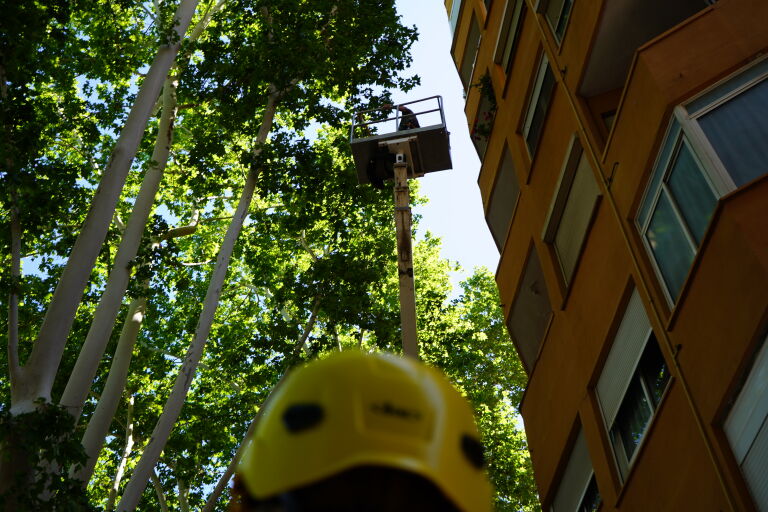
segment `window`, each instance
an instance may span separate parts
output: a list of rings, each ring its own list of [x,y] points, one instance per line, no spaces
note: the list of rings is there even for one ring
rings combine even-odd
[[[461,13],[462,0],[453,0],[451,4],[450,9],[449,24],[452,37],[455,33],[458,22],[460,11]]]
[[[479,88],[481,97],[476,116],[470,133],[471,139],[475,147],[481,162],[485,155],[493,128],[497,107],[495,93],[490,76],[487,72],[478,82],[474,85]]]
[[[473,14],[471,21],[470,28],[460,70],[460,75],[465,91],[468,91],[471,84],[475,61],[479,47],[481,38],[481,30],[476,18]]]
[[[651,328],[639,295],[635,290],[630,298],[597,384],[597,396],[622,480],[624,479],[669,381],[669,371]]]
[[[552,512],[592,512],[597,510],[601,502],[600,496],[582,429],[580,427],[569,458],[569,459],[558,486],[551,508]]]
[[[524,0],[508,0],[505,9],[496,45],[494,56],[494,62],[498,64],[509,74],[522,25],[526,5]]]
[[[527,260],[512,307],[507,326],[511,336],[517,347],[526,369],[530,374],[537,357],[540,345],[549,323],[552,312],[551,306],[539,259],[534,248],[530,247]]]
[[[500,253],[505,243],[519,194],[520,189],[517,178],[516,173],[509,149],[505,147],[495,179],[495,183],[490,196],[487,217],[487,222]]]
[[[523,127],[523,136],[526,141],[529,152],[532,158],[535,154],[543,132],[543,127],[555,85],[555,78],[548,64],[547,56],[543,54],[536,74],[535,79],[531,93]]]
[[[553,246],[566,287],[570,284],[581,250],[586,239],[587,231],[600,195],[593,173],[578,138],[573,135],[550,210],[542,239]]]
[[[749,374],[726,419],[724,427],[727,438],[753,497],[757,510],[768,511],[768,344],[764,341]]]
[[[637,224],[645,245],[661,278],[669,301],[674,302],[682,287],[698,247],[701,242],[719,197],[768,172],[768,98],[768,59],[763,61],[683,106],[678,107],[671,122],[638,213]]]
[[[573,0],[540,0],[536,11],[543,12],[551,27],[554,35],[558,43],[562,41],[573,4]]]

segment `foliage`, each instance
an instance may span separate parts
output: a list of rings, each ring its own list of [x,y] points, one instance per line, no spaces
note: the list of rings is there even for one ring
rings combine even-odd
[[[0,408],[0,445],[4,446],[3,457],[10,457],[15,467],[37,467],[53,465],[66,468],[71,465],[78,466],[85,462],[85,456],[78,433],[73,430],[74,422],[72,417],[65,409],[53,404],[40,402],[36,411],[12,416],[6,407]],[[28,473],[17,471],[10,475],[9,489],[0,498],[0,507],[11,507],[15,510],[24,511],[43,510],[78,511],[92,510],[85,493],[79,482],[69,477],[68,471],[38,472],[33,474],[32,478],[24,478]]]
[[[404,75],[416,29],[401,25],[391,0],[227,0],[198,41],[185,41],[174,69],[179,109],[168,166],[138,253],[131,265],[133,277],[78,426],[58,405],[40,402],[32,413],[11,414],[8,360],[0,357],[0,441],[3,455],[24,459],[16,489],[8,489],[21,510],[38,508],[34,500],[45,499],[58,507],[108,507],[113,486],[119,496],[150,437],[194,333],[213,264],[245,178],[251,169],[260,169],[256,193],[232,259],[207,346],[180,417],[156,468],[160,493],[150,485],[143,495],[142,510],[161,510],[161,499],[172,509],[198,509],[234,455],[254,415],[283,373],[294,364],[340,348],[401,351],[391,193],[357,185],[347,138],[349,115],[356,109],[391,103],[387,89],[413,87],[419,77]],[[0,21],[0,67],[3,96],[0,108],[0,178],[3,206],[0,212],[0,306],[8,309],[12,208],[19,212],[24,270],[20,283],[19,353],[24,364],[113,147],[157,46],[171,35],[174,2],[70,0],[8,4]],[[467,395],[478,413],[500,510],[531,508],[536,501],[524,441],[514,413],[525,377],[502,323],[492,277],[480,270],[462,286],[463,294],[451,301],[450,273],[456,266],[440,257],[440,240],[426,233],[415,246],[418,316],[423,359],[441,367]],[[162,106],[158,104],[132,165],[108,233],[77,314],[53,389],[54,401],[62,394],[88,330],[152,154]],[[122,399],[84,497],[67,472],[85,461],[79,440],[103,392],[130,301],[148,301]],[[282,91],[273,130],[257,158],[253,154],[270,86]],[[204,1],[192,24],[213,10],[214,2]],[[126,479],[114,481],[120,464],[125,463]],[[169,235],[183,226],[184,236]]]

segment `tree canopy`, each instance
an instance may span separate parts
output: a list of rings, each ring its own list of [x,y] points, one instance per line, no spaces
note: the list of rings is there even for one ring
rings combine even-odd
[[[151,510],[225,510],[227,499],[221,495],[239,446],[268,393],[289,367],[336,349],[401,351],[391,193],[357,185],[347,137],[350,115],[356,109],[390,104],[389,89],[409,90],[419,79],[407,74],[416,28],[402,25],[391,0],[198,0],[166,1],[56,0],[8,4],[0,22],[0,178],[3,206],[0,215],[1,296],[7,327],[2,334],[8,355],[0,360],[0,504],[8,510],[88,509]],[[439,256],[440,241],[426,232],[414,248],[421,359],[442,369],[473,404],[484,439],[499,510],[534,510],[537,500],[524,438],[515,413],[526,378],[504,327],[492,275],[480,268],[453,293],[449,275],[454,265]]]

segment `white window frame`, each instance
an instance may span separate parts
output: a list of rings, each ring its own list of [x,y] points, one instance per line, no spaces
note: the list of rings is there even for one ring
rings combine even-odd
[[[693,252],[692,261],[697,252],[698,246],[674,200],[675,195],[665,186],[681,144],[687,145],[703,177],[717,199],[736,189],[736,185],[697,121],[698,118],[730,100],[764,80],[768,80],[768,58],[763,58],[746,66],[735,73],[715,84],[702,93],[675,108],[653,168],[648,184],[641,200],[635,222],[650,260],[662,286],[662,290],[669,305],[674,305],[682,288],[673,295],[662,274],[646,235],[662,191],[670,197],[675,216]]]

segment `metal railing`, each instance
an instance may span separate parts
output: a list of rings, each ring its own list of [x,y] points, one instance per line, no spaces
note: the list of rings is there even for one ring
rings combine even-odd
[[[406,132],[410,130],[400,130],[399,128],[404,116],[412,117],[425,116],[435,112],[439,112],[440,118],[440,123],[427,125],[433,127],[439,125],[445,126],[445,118],[443,106],[443,101],[441,95],[436,95],[403,103],[386,105],[383,107],[358,111],[354,114],[350,134],[350,141],[368,137],[386,135],[397,132]],[[429,108],[405,114],[400,113],[399,107],[427,102],[435,99],[437,103],[437,108]],[[381,119],[370,119],[375,114],[384,114],[388,116]],[[386,130],[387,126],[386,123],[394,120],[393,130]],[[391,118],[391,110],[394,110],[394,116]]]

